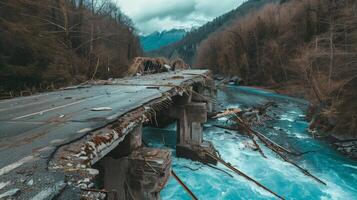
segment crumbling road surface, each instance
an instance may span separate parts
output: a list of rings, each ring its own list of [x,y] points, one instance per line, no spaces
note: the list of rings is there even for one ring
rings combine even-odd
[[[65,179],[65,173],[48,170],[47,166],[54,152],[58,147],[76,140],[95,130],[106,126],[130,111],[141,108],[151,101],[161,98],[172,90],[179,90],[183,87],[191,84],[199,78],[201,82],[207,74],[208,70],[183,70],[185,71],[170,72],[139,77],[135,77],[115,80],[94,82],[90,84],[67,88],[62,90],[31,96],[0,101],[0,197],[13,196],[22,199],[50,199],[60,193],[67,185]]]

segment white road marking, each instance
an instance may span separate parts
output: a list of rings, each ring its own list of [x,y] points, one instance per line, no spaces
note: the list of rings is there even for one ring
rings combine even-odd
[[[27,104],[23,105],[13,106],[1,109],[0,108],[0,112],[10,110],[22,108],[36,105],[46,103],[50,101],[47,100],[45,101],[40,101]]]
[[[0,199],[3,199],[14,196],[15,195],[19,192],[20,192],[20,189],[16,188],[12,189],[4,193],[0,194]]]
[[[116,114],[110,116],[105,119],[109,120],[112,120],[118,117],[118,116],[117,112]]]
[[[85,101],[92,100],[100,98],[104,96],[109,96],[106,94],[102,94],[104,95],[95,96],[91,97],[78,101],[67,104],[44,110],[29,114],[17,117],[12,119],[12,120],[16,120],[21,119],[35,115],[42,114],[51,111],[66,107],[80,103],[84,102]],[[115,94],[119,92],[122,92],[122,89],[119,89],[112,92],[111,91],[111,95]]]
[[[90,128],[86,128],[82,129],[76,132],[78,133],[82,133],[87,132],[93,129]]]
[[[25,157],[18,161],[4,167],[0,169],[0,176],[1,176],[11,171],[28,162],[29,162],[35,158],[32,155],[30,156]]]
[[[39,114],[43,114],[43,113],[55,110],[69,106],[77,104],[85,101],[92,100],[103,97],[103,96],[107,96],[107,94],[103,94],[103,95],[96,96],[87,98],[79,101],[74,102],[64,105],[48,109],[44,110],[29,114],[17,117],[12,119],[12,120],[16,120],[24,118],[35,115]],[[117,90],[112,92],[111,94],[113,94],[123,91],[120,89]]]
[[[45,93],[33,95],[29,96],[17,97],[9,99],[1,100],[0,101],[0,105],[6,103],[15,103],[15,104],[27,101],[31,101],[34,100],[38,101],[40,97],[49,96],[53,94],[55,95],[59,95],[61,93],[55,93],[49,92],[51,93]],[[61,90],[60,92],[62,92]]]
[[[110,111],[113,109],[110,107],[99,107],[95,108],[92,108],[91,111]]]
[[[40,125],[45,123],[47,122],[34,122],[20,121],[5,121],[5,123],[12,124],[20,123],[23,124],[36,124]]]
[[[50,187],[44,190],[43,190],[40,192],[30,200],[43,200],[48,199],[52,196],[56,195],[66,184],[62,181],[59,182],[58,182],[53,186],[55,187]]]
[[[5,182],[0,182],[0,191],[2,189],[11,183],[12,182],[9,181]]]
[[[37,151],[37,152],[41,152],[50,150],[54,148],[55,147],[49,146],[47,146],[42,148],[38,150]]]
[[[67,104],[60,106],[59,106],[52,108],[44,110],[29,114],[17,117],[12,119],[12,120],[16,120],[28,117],[35,115],[41,114],[44,113],[55,110],[66,107],[80,103],[84,101],[87,101],[85,100],[82,100],[78,101]]]
[[[55,139],[50,142],[52,144],[57,144],[61,143],[65,141],[65,139]]]

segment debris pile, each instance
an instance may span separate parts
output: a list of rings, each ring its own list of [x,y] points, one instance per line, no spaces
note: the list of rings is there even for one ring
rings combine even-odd
[[[285,200],[284,199],[284,198],[268,188],[244,173],[230,164],[231,163],[228,163],[219,157],[216,156],[216,155],[209,153],[211,152],[205,152],[214,159],[216,160],[225,166],[233,171],[239,175],[244,177],[246,179],[252,182],[261,188],[268,192],[272,194],[279,199]]]
[[[179,58],[178,58],[176,59],[175,59],[170,62],[170,66],[172,66],[172,70],[180,70],[189,69],[190,67],[187,63],[183,62],[185,61]]]
[[[140,57],[135,57],[132,64],[128,70],[128,74],[129,76],[142,75],[159,73],[178,70],[188,69],[189,65],[185,63],[182,59],[176,59],[172,61],[171,62],[164,58],[160,58]]]
[[[271,118],[267,113],[266,115],[266,111],[269,107],[273,107],[277,105],[273,102],[269,102],[265,104],[264,105],[250,108],[243,109],[239,108],[229,108],[221,112],[220,112],[213,116],[211,118],[215,119],[224,117],[226,118],[234,121],[237,117],[242,118],[247,123],[251,126],[253,125],[257,125],[261,124],[265,121],[271,119]]]
[[[271,106],[277,106],[273,103],[269,102],[264,105],[259,107],[247,109],[228,109],[212,117],[215,118],[226,117],[228,121],[233,122],[232,126],[214,125],[217,127],[230,130],[236,131],[236,133],[242,133],[249,137],[252,141],[255,147],[254,149],[258,151],[264,158],[267,158],[257,142],[258,140],[268,148],[278,155],[284,161],[289,163],[299,169],[303,173],[307,176],[312,178],[321,184],[326,185],[326,183],[317,177],[313,175],[307,170],[301,167],[292,161],[288,156],[290,155],[295,156],[299,156],[303,154],[292,151],[282,146],[271,140],[267,137],[258,131],[255,130],[251,127],[254,125],[260,125],[264,121],[271,117],[265,111]]]

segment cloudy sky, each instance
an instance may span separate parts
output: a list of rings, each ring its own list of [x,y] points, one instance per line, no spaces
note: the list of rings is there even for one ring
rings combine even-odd
[[[136,28],[138,28],[141,33],[146,34],[156,31],[160,31],[175,28],[189,28],[193,26],[199,26],[235,8],[243,2],[243,0],[116,0],[122,11],[134,21]]]

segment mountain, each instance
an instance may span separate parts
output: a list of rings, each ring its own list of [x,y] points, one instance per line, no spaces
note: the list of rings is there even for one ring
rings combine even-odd
[[[250,13],[256,10],[269,3],[280,2],[279,0],[249,0],[241,5],[235,9],[223,15],[216,18],[212,21],[207,23],[204,25],[189,32],[180,40],[172,44],[163,47],[157,50],[146,53],[152,56],[161,56],[169,58],[175,57],[179,57],[183,59],[188,63],[192,65],[194,62],[196,55],[196,51],[199,44],[211,34],[217,31],[229,26],[233,21]]]
[[[164,46],[171,44],[180,40],[186,35],[187,31],[183,29],[173,29],[171,30],[159,32],[154,32],[149,35],[145,36],[141,36],[140,39],[142,46],[145,52],[150,51],[156,50]]]

